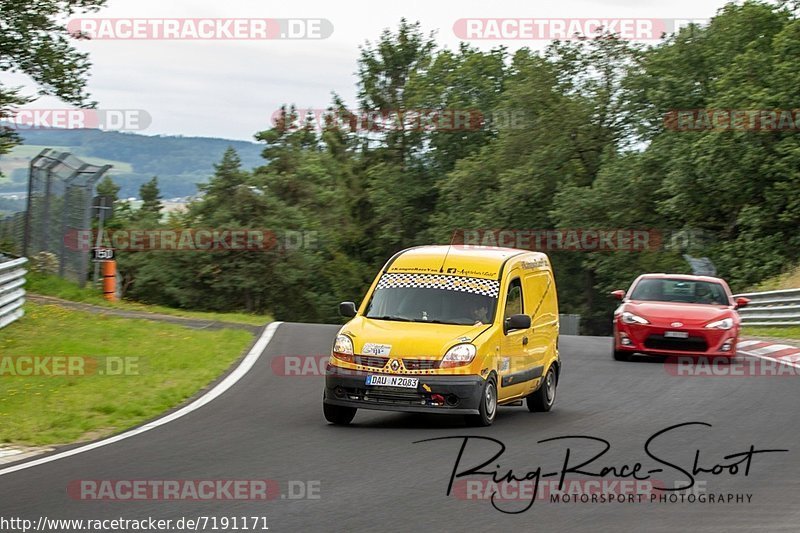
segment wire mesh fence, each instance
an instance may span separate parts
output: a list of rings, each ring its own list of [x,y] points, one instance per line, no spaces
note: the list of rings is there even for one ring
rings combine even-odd
[[[559,333],[562,335],[580,335],[580,321],[581,315],[577,314],[559,314]]]
[[[22,253],[22,246],[24,238],[25,212],[22,211],[8,215],[0,220],[0,251],[18,254]]]
[[[83,286],[87,279],[89,263],[89,252],[76,245],[75,236],[84,231],[91,230],[91,210],[95,184],[110,169],[110,165],[99,166],[87,163],[67,152],[45,149],[31,161],[26,214],[24,218],[22,234],[22,255],[32,257],[42,253],[53,254],[57,260],[57,272],[59,276],[73,280]],[[17,227],[8,230],[19,234]]]

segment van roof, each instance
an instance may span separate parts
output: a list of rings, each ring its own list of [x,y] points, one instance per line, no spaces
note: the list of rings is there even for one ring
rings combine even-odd
[[[440,274],[489,279],[498,279],[504,264],[512,258],[516,261],[527,261],[534,267],[549,267],[549,261],[544,253],[510,248],[466,245],[434,245],[411,248],[399,252],[387,262],[383,271],[397,273]]]

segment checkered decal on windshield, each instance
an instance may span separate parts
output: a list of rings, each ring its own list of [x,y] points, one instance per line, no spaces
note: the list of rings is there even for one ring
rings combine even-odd
[[[376,289],[401,288],[428,288],[473,293],[497,298],[499,294],[499,281],[483,279],[433,274],[417,274],[385,273],[381,278]]]

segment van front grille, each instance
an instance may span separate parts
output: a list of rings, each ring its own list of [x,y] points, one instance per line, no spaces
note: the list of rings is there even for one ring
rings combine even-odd
[[[385,357],[362,355],[354,355],[354,362],[357,364],[373,368],[381,368],[385,367],[389,359]]]
[[[440,360],[436,359],[403,359],[403,364],[407,370],[429,370],[439,368]]]

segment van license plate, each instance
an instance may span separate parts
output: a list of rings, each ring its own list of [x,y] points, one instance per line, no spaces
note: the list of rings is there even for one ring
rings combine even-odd
[[[418,378],[413,378],[400,376],[380,375],[368,375],[366,379],[366,385],[371,386],[381,386],[407,388],[417,388],[418,384]]]
[[[665,338],[679,338],[684,339],[688,338],[688,332],[676,331],[667,331],[663,334]]]

